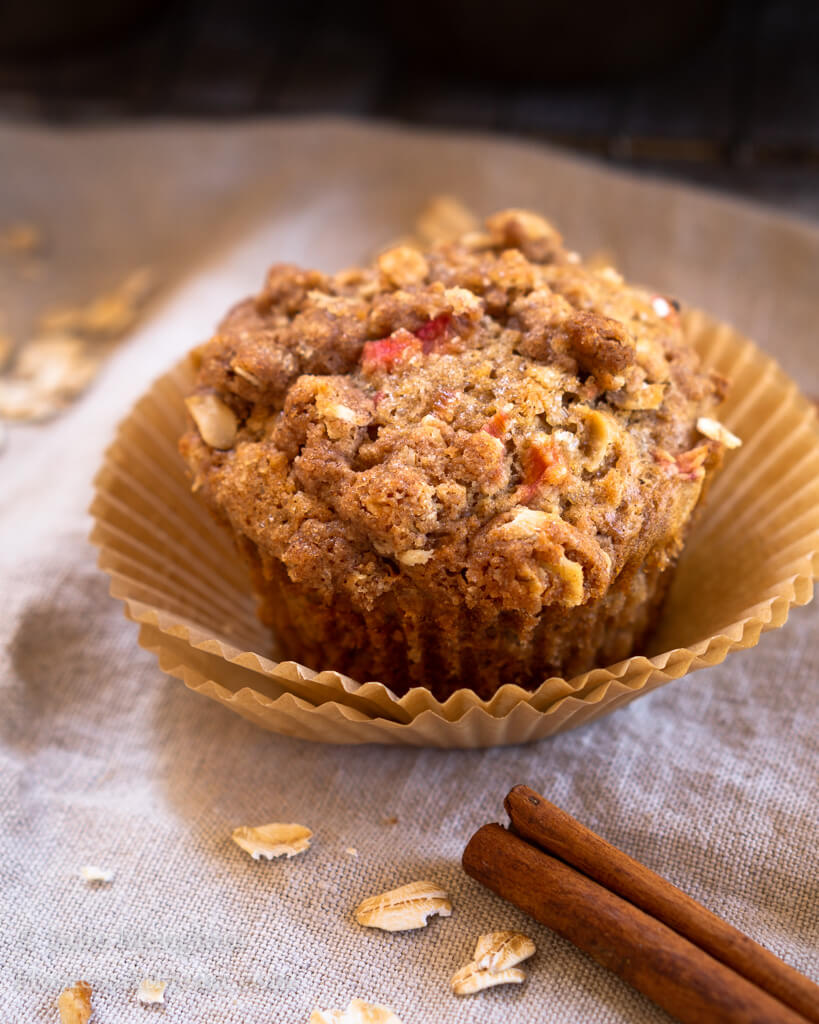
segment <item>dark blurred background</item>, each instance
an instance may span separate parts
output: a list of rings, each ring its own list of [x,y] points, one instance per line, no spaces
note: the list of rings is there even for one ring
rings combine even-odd
[[[64,124],[127,118],[221,118],[327,113],[392,119],[419,125],[496,131],[560,144],[624,165],[705,183],[819,217],[819,1],[810,0],[691,0],[687,3],[520,0],[415,0],[410,4],[359,0],[281,4],[271,0],[177,0],[80,0],[59,4],[42,0],[0,0],[0,118]]]

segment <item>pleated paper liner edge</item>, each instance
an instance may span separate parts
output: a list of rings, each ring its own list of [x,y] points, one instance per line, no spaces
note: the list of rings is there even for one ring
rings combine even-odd
[[[761,593],[751,594],[740,616],[723,624],[711,635],[648,657],[639,655],[609,667],[595,669],[571,680],[547,679],[534,693],[506,684],[487,702],[466,689],[439,703],[425,688],[414,688],[400,699],[378,681],[361,684],[333,670],[316,672],[293,662],[278,663],[258,651],[267,637],[256,620],[249,621],[250,587],[226,533],[221,534],[201,505],[192,500],[181,460],[174,451],[184,417],[182,398],[192,384],[193,370],[187,358],[158,380],[121,424],[95,482],[93,542],[100,548],[100,564],[111,577],[112,594],[125,602],[128,615],[170,642],[186,644],[192,661],[203,651],[224,665],[223,674],[236,667],[259,676],[258,688],[283,687],[300,702],[297,713],[289,707],[287,722],[330,704],[379,720],[379,734],[394,737],[360,742],[413,742],[405,732],[400,739],[382,726],[408,726],[430,715],[458,726],[487,716],[506,725],[491,743],[525,742],[570,727],[553,717],[567,700],[592,702],[594,717],[632,697],[699,668],[720,663],[731,651],[755,645],[764,630],[781,627],[791,606],[808,602],[819,570],[819,444],[813,408],[773,360],[731,329],[696,310],[685,315],[686,328],[707,364],[723,373],[734,368],[745,387],[731,393],[721,416],[728,427],[745,432],[745,447],[730,455],[680,562],[683,577],[687,559],[701,546],[700,537],[719,539],[719,524],[737,522],[720,493],[746,501],[738,515],[748,517],[749,472],[742,462],[742,452],[754,451],[754,440],[768,436],[757,410],[764,405],[786,433],[780,447],[794,449],[795,469],[801,487],[789,494],[787,507],[800,506],[787,520],[799,524],[801,533],[788,539],[789,559]],[[161,561],[141,568],[135,553],[146,543],[179,560],[165,575],[167,594],[162,591]],[[541,729],[524,728],[519,738],[509,736],[510,718],[519,721],[521,705],[551,720]],[[237,607],[241,620],[206,621],[209,593],[215,610]],[[418,729],[434,745],[447,745],[443,737],[426,725]],[[762,465],[776,465],[776,453],[763,446]],[[488,745],[482,741],[468,742],[454,735],[452,746]],[[153,459],[133,459],[142,446],[150,449]],[[770,488],[756,496],[761,505],[771,498]],[[327,735],[320,737],[331,742],[354,742]],[[774,490],[773,514],[782,512]],[[487,738],[492,730],[480,725],[479,734]],[[278,725],[282,724],[280,712],[270,710]],[[235,695],[227,703],[237,711]],[[191,587],[185,603],[185,580]],[[245,600],[236,599],[244,586]],[[133,466],[143,475],[133,478]]]
[[[447,720],[428,709],[407,724],[376,717],[370,718],[347,706],[330,701],[315,707],[289,691],[263,693],[241,683],[238,677],[226,674],[216,655],[206,655],[193,659],[186,642],[168,636],[148,625],[142,625],[139,644],[156,654],[164,672],[183,681],[189,689],[216,702],[269,731],[306,740],[344,745],[379,744],[464,749],[529,743],[578,727],[629,702],[643,693],[660,687],[672,678],[658,675],[643,689],[632,689],[616,680],[610,680],[586,698],[565,697],[545,713],[523,703],[519,703],[502,717],[497,717],[476,706],[470,707],[457,720]],[[220,675],[220,683],[212,679],[214,675]]]

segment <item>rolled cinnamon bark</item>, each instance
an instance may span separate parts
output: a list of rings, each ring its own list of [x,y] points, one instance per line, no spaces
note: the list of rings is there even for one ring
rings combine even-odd
[[[805,1019],[658,921],[589,878],[498,825],[484,825],[470,840],[463,854],[463,867],[469,875],[564,937],[624,979],[684,1024],[803,1024]]]
[[[520,785],[513,788],[504,801],[514,832],[529,842],[558,857],[643,910],[802,1015],[814,1024],[819,1024],[819,987],[770,952],[705,908],[667,881],[607,842],[529,787]]]

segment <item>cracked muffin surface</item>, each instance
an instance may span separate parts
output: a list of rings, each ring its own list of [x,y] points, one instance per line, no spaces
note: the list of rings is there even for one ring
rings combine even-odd
[[[699,432],[721,400],[726,382],[703,370],[681,329],[676,302],[626,284],[612,268],[586,267],[545,219],[512,209],[490,216],[484,229],[423,253],[407,245],[382,252],[373,266],[329,275],[288,265],[273,266],[259,294],[231,309],[213,338],[194,352],[198,390],[187,400],[193,424],[180,443],[198,492],[230,530],[251,567],[263,617],[275,630],[284,654],[315,669],[334,668],[360,679],[379,679],[400,693],[417,684],[443,698],[463,685],[486,697],[508,681],[531,689],[549,675],[569,675],[630,655],[653,621],[704,482],[720,461],[724,443]]]

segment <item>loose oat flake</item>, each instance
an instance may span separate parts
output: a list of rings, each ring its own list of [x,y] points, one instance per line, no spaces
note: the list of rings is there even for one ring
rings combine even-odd
[[[526,976],[525,972],[521,969],[513,967],[501,971],[493,972],[486,969],[479,968],[477,962],[473,961],[463,967],[453,975],[451,982],[452,992],[457,995],[469,995],[497,985],[512,983],[519,984],[525,980]]]
[[[21,348],[9,374],[0,378],[0,416],[12,419],[33,420],[44,419],[58,412],[85,389],[97,373],[100,363],[99,358],[88,351],[85,341],[65,335],[52,335],[31,340]]]
[[[47,419],[55,415],[64,407],[64,403],[40,391],[29,381],[0,378],[0,418],[29,421],[38,421]]]
[[[308,849],[312,835],[312,830],[298,824],[273,823],[255,827],[242,826],[234,830],[232,834],[233,841],[257,860],[263,857],[270,859],[281,856],[292,857]]]
[[[0,379],[0,417],[31,421],[45,420],[62,411],[87,388],[100,369],[104,352],[99,342],[110,342],[123,336],[135,323],[154,285],[154,276],[150,270],[144,268],[131,273],[110,293],[104,294],[82,307],[52,311],[39,318],[39,335],[18,345],[16,359]],[[12,349],[10,339],[0,334],[0,368],[4,368]],[[16,247],[26,240],[21,234]],[[3,245],[3,236],[0,232],[0,250]]]
[[[136,995],[137,1000],[143,1004],[164,1004],[164,993],[168,983],[147,978],[141,981],[138,987]]]
[[[391,1008],[382,1005],[369,1003],[357,998],[353,998],[346,1010],[333,1009],[321,1010],[317,1008],[313,1010],[309,1019],[309,1024],[403,1024]]]
[[[90,883],[110,883],[114,877],[114,872],[106,869],[91,865],[86,865],[80,868],[80,874],[83,879]]]
[[[708,417],[699,417],[697,421],[697,430],[706,437],[722,444],[729,449],[736,449],[742,445],[741,439],[734,434],[718,421]]]
[[[40,317],[40,328],[46,332],[66,332],[84,337],[111,339],[121,337],[136,323],[142,307],[154,288],[155,276],[149,268],[140,268],[130,273],[112,290],[99,296],[83,306],[53,310]]]
[[[428,917],[436,914],[446,918],[452,914],[452,906],[447,893],[433,882],[420,880],[364,900],[355,910],[356,921],[363,926],[377,928],[390,932],[409,930],[426,927]]]
[[[519,932],[506,930],[482,934],[477,941],[474,954],[474,962],[479,969],[497,973],[513,967],[532,956],[536,951],[535,943],[528,937]]]
[[[92,994],[91,986],[86,981],[78,981],[74,985],[63,990],[58,999],[58,1006],[61,1024],[87,1024],[92,1014],[91,998]]]

